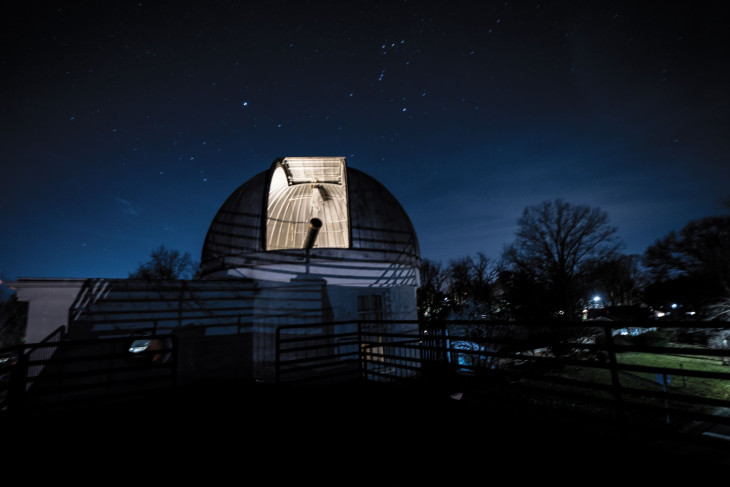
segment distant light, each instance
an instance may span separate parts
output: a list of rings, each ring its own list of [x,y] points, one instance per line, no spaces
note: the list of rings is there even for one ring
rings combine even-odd
[[[672,303],[674,304],[671,304],[671,308],[675,309],[677,308],[677,304],[676,303]]]
[[[596,302],[600,301],[601,298],[599,296],[595,296],[593,299],[594,302]]]

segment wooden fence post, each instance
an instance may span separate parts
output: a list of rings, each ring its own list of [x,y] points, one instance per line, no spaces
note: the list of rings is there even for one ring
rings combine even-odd
[[[604,329],[606,341],[612,385],[614,394],[614,399],[616,416],[621,421],[624,417],[624,412],[620,381],[619,379],[617,358],[612,335],[613,327],[605,324]]]

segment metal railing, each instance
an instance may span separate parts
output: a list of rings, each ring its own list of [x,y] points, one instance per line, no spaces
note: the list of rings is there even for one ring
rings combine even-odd
[[[275,383],[319,383],[358,378],[390,382],[412,377],[419,373],[422,349],[418,323],[411,321],[348,321],[297,325],[284,325],[277,327],[275,341]]]
[[[699,345],[686,338],[729,330],[724,322],[664,322],[630,323],[606,322],[556,323],[480,322],[354,321],[277,326],[274,345],[275,381],[280,384],[316,384],[360,380],[433,386],[505,403],[530,404],[657,422],[688,423],[694,421],[730,426],[730,350]],[[86,340],[64,340],[62,329],[44,343],[0,349],[0,411],[42,410],[98,400],[113,401],[176,386],[181,362],[179,339],[174,333],[160,335],[142,334]],[[236,360],[253,360],[231,344],[227,356],[207,355],[223,364]],[[683,335],[682,339],[658,341],[662,334]]]
[[[658,343],[662,333],[698,334],[725,330],[726,322],[666,322],[634,323],[620,322],[540,323],[452,321],[447,323],[401,322],[376,323],[360,322],[330,323],[326,334],[315,335],[300,333],[304,329],[322,328],[322,324],[280,327],[277,333],[276,378],[277,383],[308,383],[357,377],[375,381],[428,383],[506,402],[526,403],[649,421],[683,422],[702,421],[714,424],[730,424],[730,350],[677,342]],[[393,333],[393,326],[416,326],[417,333]]]
[[[0,350],[0,413],[33,413],[71,408],[128,399],[167,387],[174,387],[176,383],[177,353],[176,339],[173,335],[161,337],[139,336],[83,340],[63,340],[60,332],[42,343],[4,348]]]

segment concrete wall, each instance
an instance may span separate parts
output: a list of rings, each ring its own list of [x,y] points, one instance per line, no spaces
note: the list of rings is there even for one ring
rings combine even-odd
[[[19,301],[29,302],[27,327],[25,339],[26,343],[39,343],[60,326],[68,325],[69,310],[86,279],[23,278],[7,284],[10,288],[15,290]]]
[[[415,286],[371,287],[330,285],[325,278],[314,275],[300,275],[287,282],[238,279],[222,281],[139,281],[125,279],[46,279],[21,281],[16,287],[19,299],[29,301],[28,342],[40,341],[61,325],[68,325],[69,338],[79,339],[150,334],[162,335],[174,332],[180,339],[180,373],[187,378],[200,378],[205,376],[248,375],[255,380],[274,381],[277,349],[276,334],[280,326],[355,321],[364,317],[358,313],[358,297],[377,295],[382,299],[382,320],[417,320]],[[309,334],[331,333],[326,324],[322,327],[286,329],[286,333]]]

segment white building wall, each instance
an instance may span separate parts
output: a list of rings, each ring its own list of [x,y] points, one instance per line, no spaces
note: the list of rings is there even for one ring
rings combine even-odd
[[[26,343],[36,343],[40,342],[57,329],[68,324],[69,309],[86,279],[25,278],[7,284],[10,288],[16,291],[17,298],[21,301],[28,302],[28,319],[25,339]]]
[[[376,287],[360,286],[354,287],[329,284],[321,276],[301,275],[288,282],[274,281],[179,281],[160,283],[124,280],[40,279],[18,281],[15,287],[19,299],[29,302],[27,343],[39,342],[62,325],[67,325],[70,307],[74,304],[69,331],[76,338],[85,338],[126,335],[158,325],[162,334],[191,325],[206,326],[191,339],[186,332],[182,333],[190,346],[190,339],[215,341],[222,354],[244,354],[251,365],[253,378],[269,382],[275,379],[277,344],[276,339],[277,329],[284,325],[325,324],[314,328],[299,327],[283,330],[281,336],[327,334],[333,332],[332,322],[352,322],[350,331],[357,331],[357,320],[364,318],[358,311],[358,296],[380,296],[383,305],[379,319],[400,321],[409,320],[413,323],[387,327],[388,332],[417,333],[416,287],[412,286]],[[231,337],[229,350],[225,349],[226,335]],[[241,343],[250,343],[250,349],[241,349]],[[241,342],[240,337],[251,336],[249,342]],[[206,361],[218,361],[215,356],[207,356]],[[216,370],[212,363],[205,363],[209,370]],[[336,332],[342,332],[346,329],[339,326]],[[332,341],[333,351],[338,344]]]

